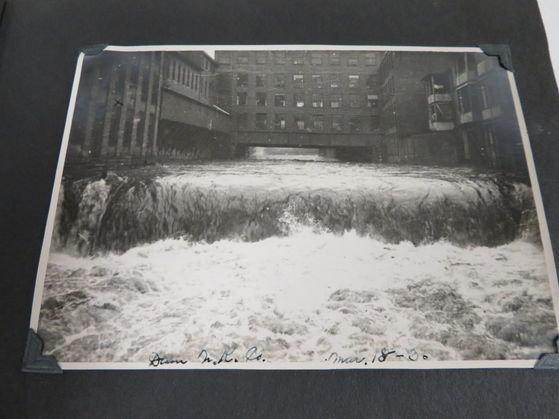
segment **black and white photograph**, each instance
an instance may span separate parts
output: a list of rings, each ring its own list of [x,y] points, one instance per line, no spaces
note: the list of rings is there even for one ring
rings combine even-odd
[[[63,369],[114,368],[256,368],[261,369],[531,367],[542,354],[553,352],[558,329],[559,295],[556,271],[534,165],[514,77],[498,58],[477,48],[281,46],[224,46],[110,47],[79,56],[35,287],[31,326],[44,341],[44,353],[55,357]]]

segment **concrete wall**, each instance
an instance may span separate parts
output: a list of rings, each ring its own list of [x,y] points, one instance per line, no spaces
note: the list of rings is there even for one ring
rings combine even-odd
[[[161,119],[193,126],[210,131],[218,131],[222,133],[229,133],[232,128],[232,123],[229,115],[209,105],[202,104],[184,97],[171,88],[164,88],[162,93],[161,110]]]
[[[196,160],[219,159],[228,159],[234,157],[235,153],[235,146],[231,140],[231,137],[227,134],[216,131],[202,130],[192,126],[166,120],[162,120],[160,128],[158,153],[157,157],[158,161],[181,161]]]

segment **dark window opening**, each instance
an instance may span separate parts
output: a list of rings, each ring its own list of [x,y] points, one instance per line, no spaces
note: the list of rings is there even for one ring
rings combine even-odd
[[[305,59],[304,55],[295,55],[292,57],[292,61],[294,65],[302,65],[305,63]]]
[[[367,95],[367,107],[372,108],[377,108],[378,106],[378,96],[376,95]]]
[[[342,96],[340,95],[332,95],[330,98],[330,107],[333,108],[341,108],[342,104]]]
[[[267,114],[263,113],[257,113],[255,116],[255,123],[256,129],[267,129]]]
[[[337,74],[332,74],[330,77],[330,87],[333,88],[337,88],[341,87],[341,85],[340,76]]]
[[[315,108],[323,108],[324,104],[323,103],[323,98],[321,94],[313,94],[312,97],[312,107]]]
[[[295,94],[294,96],[294,100],[295,106],[300,108],[305,106],[304,94]]]
[[[351,119],[350,117],[349,123],[350,131],[354,133],[360,132],[361,130],[361,122],[359,117],[352,117]]]
[[[244,54],[242,55],[238,55],[237,58],[237,63],[240,64],[247,64],[249,63],[249,59],[248,55]]]
[[[311,56],[311,64],[314,65],[320,65],[323,63],[322,59],[322,55],[317,53],[313,53]]]
[[[281,114],[277,114],[275,115],[274,124],[274,128],[277,129],[284,130],[286,127],[286,120],[285,115]]]
[[[257,92],[256,95],[256,105],[259,106],[266,106],[266,93],[262,92]]]
[[[458,107],[461,114],[463,114],[472,111],[472,101],[470,89],[470,86],[466,86],[457,90]]]
[[[264,87],[266,84],[266,75],[264,74],[257,74],[255,78],[255,83],[256,87]]]
[[[335,131],[342,131],[343,129],[343,118],[340,116],[334,116],[332,120],[332,129]]]
[[[279,107],[285,107],[286,105],[286,95],[284,94],[276,94],[274,97],[274,106]]]
[[[247,104],[247,92],[237,92],[236,103],[238,105],[243,106]]]
[[[339,65],[340,63],[340,56],[338,52],[332,52],[329,58],[330,64],[335,65]]]
[[[369,131],[374,131],[378,129],[379,127],[379,117],[377,116],[370,116],[369,119]]]
[[[244,73],[238,73],[236,77],[237,85],[239,87],[247,87],[248,85],[248,74]]]
[[[286,62],[286,53],[283,51],[278,51],[274,53],[274,58],[275,64],[285,64]]]
[[[248,114],[246,113],[241,113],[237,115],[237,125],[238,129],[247,129],[248,127]]]
[[[350,95],[349,98],[349,106],[352,108],[359,108],[361,104],[360,101],[360,96],[358,95]]]
[[[322,131],[324,128],[324,119],[322,115],[314,115],[312,119],[313,121],[313,125],[312,126],[313,130],[320,131]]]
[[[310,77],[312,78],[313,87],[316,88],[322,88],[323,86],[323,80],[322,75],[318,75],[314,74]]]
[[[349,75],[348,78],[348,87],[351,88],[355,88],[359,87],[359,79],[360,79],[359,75]]]
[[[367,53],[365,56],[365,64],[369,66],[377,64],[376,55],[375,53]]]
[[[376,89],[378,84],[377,74],[372,74],[368,76],[366,80],[366,88],[369,89]]]
[[[286,80],[285,75],[281,74],[276,74],[275,77],[274,86],[278,88],[284,88],[286,84]]]

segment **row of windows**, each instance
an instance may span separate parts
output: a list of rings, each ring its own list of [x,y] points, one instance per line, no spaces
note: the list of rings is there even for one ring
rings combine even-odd
[[[273,117],[265,113],[256,113],[254,116],[254,128],[260,130],[272,129],[279,130],[286,130],[290,126],[294,129],[302,131],[321,131],[328,129],[333,131],[342,132],[346,129],[350,132],[359,133],[359,132],[376,130],[379,126],[379,120],[377,116],[362,117],[356,116],[345,118],[339,115],[332,116],[326,119],[324,115],[312,115],[308,116],[300,115],[288,116],[284,114],[274,114]],[[245,113],[241,113],[237,115],[237,125],[238,129],[249,129],[249,114]]]
[[[351,74],[344,78],[339,74],[331,74],[326,77],[320,74],[312,74],[310,78],[310,83],[313,88],[321,88],[325,87],[336,88],[342,88],[344,84],[349,88],[356,88],[360,87],[361,80],[364,76],[357,74]],[[305,83],[309,82],[308,77],[303,74],[294,74],[290,76],[292,88],[305,88]],[[288,80],[288,76],[284,74],[274,74],[272,77],[272,87],[281,88],[285,88]],[[249,87],[249,75],[246,73],[236,73],[235,78],[237,87]],[[259,87],[268,87],[268,74],[255,74],[254,79],[254,86]],[[375,75],[370,75],[366,77],[365,84],[368,89],[376,87],[376,79]]]
[[[167,63],[166,74],[167,79],[171,80],[179,84],[183,85],[201,93],[202,96],[207,98],[209,95],[209,81],[203,77],[200,73],[194,70],[189,66],[179,60],[172,59]]]
[[[271,60],[275,64],[283,65],[289,62],[295,65],[303,65],[308,62],[312,65],[324,65],[322,64],[338,65],[345,64],[349,66],[357,66],[361,64],[369,66],[377,65],[378,61],[378,54],[373,52],[369,53],[351,55],[342,57],[339,52],[331,52],[327,53],[319,52],[311,53],[308,55],[303,52],[291,52],[288,57],[285,51],[279,51],[271,52],[271,58],[267,51],[254,52],[254,64],[266,64]],[[236,64],[251,64],[251,55],[248,53],[237,53],[235,59]],[[219,62],[223,64],[232,64],[232,57],[226,52],[219,52]]]
[[[326,102],[322,94],[313,94],[309,97],[302,94],[297,93],[293,95],[292,106],[302,108],[309,105],[313,108],[323,108],[327,106],[331,108],[342,108],[344,103],[342,94],[337,94],[329,95]],[[363,106],[363,99],[367,107],[375,109],[378,105],[378,95],[368,95],[364,96],[355,94],[351,94],[346,96],[348,104],[350,108],[358,108]],[[271,104],[276,107],[288,107],[288,94],[274,94]],[[266,106],[270,105],[269,100],[269,95],[265,92],[255,92],[254,103],[257,106]],[[248,103],[248,92],[237,92],[235,99],[235,104],[239,106],[246,106]],[[309,103],[306,99],[310,99]]]

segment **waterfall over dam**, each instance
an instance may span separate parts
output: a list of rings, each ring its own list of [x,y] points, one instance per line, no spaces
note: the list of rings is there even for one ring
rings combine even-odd
[[[463,246],[495,246],[509,242],[523,235],[538,236],[537,225],[530,188],[524,184],[504,180],[495,175],[477,175],[464,169],[424,169],[423,173],[395,167],[333,163],[256,161],[244,163],[214,163],[176,167],[153,175],[149,172],[134,176],[110,174],[106,179],[86,179],[65,183],[58,215],[61,222],[55,236],[57,245],[80,254],[92,254],[105,251],[123,252],[134,246],[168,238],[181,238],[193,242],[212,242],[223,239],[255,241],[270,237],[288,235],[294,222],[337,234],[354,230],[358,235],[372,237],[388,243],[410,242],[416,245],[444,241]]]
[[[270,361],[322,360],[332,352],[357,354],[386,347],[414,348],[437,360],[480,359],[527,359],[550,350],[556,326],[530,185],[473,169],[381,165],[324,161],[289,160],[251,160],[148,167],[108,174],[105,178],[66,179],[60,194],[44,290],[39,327],[47,351],[63,361],[146,361],[149,353],[162,351],[170,357],[190,359],[203,347],[212,350],[257,345]]]

